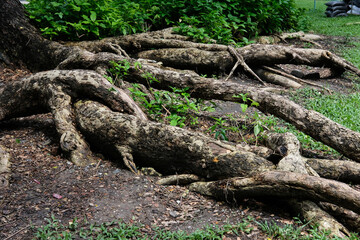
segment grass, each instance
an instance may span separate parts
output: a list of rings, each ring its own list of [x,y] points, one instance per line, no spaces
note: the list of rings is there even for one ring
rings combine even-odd
[[[68,224],[63,224],[58,220],[53,217],[48,220],[48,224],[35,229],[35,233],[34,235],[35,239],[114,239],[180,239],[188,240],[205,239],[217,239],[221,240],[225,236],[237,236],[243,232],[245,233],[249,233],[254,229],[248,225],[250,225],[250,220],[245,219],[234,225],[226,224],[220,227],[218,226],[207,226],[202,229],[198,229],[192,233],[187,233],[183,231],[166,231],[156,227],[151,228],[150,230],[142,225],[134,224],[129,224],[122,222],[112,222],[100,224],[91,224],[86,221],[79,222],[76,219]]]
[[[277,223],[273,221],[270,222],[264,221],[259,222],[250,217],[240,220],[239,223],[234,225],[228,224],[221,226],[208,226],[191,233],[187,233],[183,231],[176,231],[174,232],[163,230],[157,227],[151,228],[150,231],[142,225],[132,224],[127,224],[123,222],[112,222],[100,224],[91,224],[86,221],[77,221],[76,219],[68,224],[63,224],[53,216],[51,219],[48,219],[48,224],[38,228],[33,227],[34,233],[34,239],[95,239],[150,239],[202,240],[220,240],[231,237],[231,239],[238,238],[244,233],[248,234],[254,231],[255,228],[260,230],[260,235],[265,236],[269,236],[265,239],[298,239],[303,240],[312,239],[316,240],[325,239],[331,239],[329,233],[321,231],[315,226],[310,226],[308,222],[305,224],[295,218],[295,225]],[[348,239],[355,240],[359,240],[358,234],[352,234]]]
[[[305,15],[310,23],[309,30],[315,33],[331,36],[340,36],[345,37],[346,42],[346,46],[339,46],[338,49],[343,57],[357,66],[360,67],[360,42],[352,38],[360,36],[360,25],[346,25],[347,23],[360,22],[360,16],[353,16],[333,18],[327,18],[325,15],[326,4],[327,0],[317,0],[315,10],[313,0],[295,0],[297,7],[305,9]],[[308,109],[314,110],[354,131],[360,132],[360,111],[358,107],[360,104],[360,93],[344,94],[338,93],[330,95],[326,95],[316,90],[309,88],[305,88],[295,91],[297,92],[290,97],[296,102],[304,106]],[[309,136],[297,130],[294,126],[272,116],[269,116],[267,120],[272,126],[277,125],[272,129],[277,132],[290,132],[294,134],[301,143],[303,148],[317,150],[330,154],[339,155],[335,150],[315,140]],[[354,91],[359,90],[358,76],[348,76],[354,81]],[[274,122],[279,124],[274,124]]]
[[[354,64],[358,67],[360,67],[360,42],[353,40],[352,37],[360,37],[360,16],[350,15],[347,17],[338,17],[330,18],[326,17],[325,13],[326,7],[325,3],[329,1],[325,0],[316,0],[316,8],[314,9],[314,0],[295,0],[296,6],[305,10],[305,15],[308,20],[307,23],[310,25],[306,27],[315,33],[333,36],[341,36],[347,38],[347,44],[349,47],[341,48],[342,56]]]

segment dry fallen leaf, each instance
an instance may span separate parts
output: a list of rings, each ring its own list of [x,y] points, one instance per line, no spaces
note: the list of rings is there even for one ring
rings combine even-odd
[[[63,198],[61,195],[54,193],[52,196],[55,198],[59,199]]]

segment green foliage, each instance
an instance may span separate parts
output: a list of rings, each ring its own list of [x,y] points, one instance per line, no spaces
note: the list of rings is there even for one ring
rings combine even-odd
[[[191,98],[190,93],[187,92],[188,88],[180,89],[171,86],[171,91],[158,91],[152,88],[150,85],[159,81],[154,76],[149,73],[145,73],[141,76],[146,80],[145,84],[149,87],[147,92],[138,84],[134,83],[129,90],[131,92],[133,99],[141,104],[151,118],[157,121],[163,121],[173,126],[183,127],[188,124],[193,125],[198,124],[198,118],[193,116],[191,113],[197,113],[201,111],[214,111],[213,107],[206,105],[203,100]],[[126,60],[110,63],[114,66],[109,69],[107,78],[110,83],[115,84],[129,74],[129,69],[133,66],[130,62]],[[141,69],[141,65],[138,61],[133,64],[134,69]]]
[[[30,18],[34,20],[35,25],[42,31],[42,33],[50,38],[65,40],[75,40],[96,39],[109,36],[130,34],[147,30],[145,22],[145,16],[138,3],[128,0],[51,0],[32,0],[26,7],[30,14]]]
[[[320,92],[316,90],[310,88],[306,88],[297,91],[295,95],[291,96],[293,100],[299,102],[301,98],[306,108],[314,110],[324,115],[332,120],[345,126],[350,129],[355,131],[360,132],[360,120],[358,116],[360,116],[360,110],[358,106],[360,105],[360,93],[346,94],[335,93],[331,95],[327,95]]]
[[[43,33],[50,38],[75,40],[84,39],[94,39],[117,35],[123,35],[174,26],[178,26],[177,31],[202,42],[209,42],[212,38],[219,43],[234,44],[240,42],[244,44],[249,43],[248,39],[259,34],[269,34],[284,30],[297,29],[300,12],[294,5],[294,0],[260,0],[256,1],[250,0],[239,1],[235,0],[218,1],[212,0],[181,0],[177,1],[159,0],[68,0],[33,0],[26,6],[30,16]]]
[[[119,80],[123,80],[123,78],[129,74],[129,70],[131,66],[131,64],[130,62],[126,60],[123,60],[118,62],[110,61],[110,64],[112,64],[112,68],[110,68],[106,71],[109,75],[107,78],[110,83],[112,84],[116,84]],[[135,67],[139,67],[139,65],[141,69],[141,64],[137,62],[134,64],[136,64]]]
[[[226,119],[220,118],[215,118],[214,116],[215,123],[207,130],[211,133],[214,134],[214,138],[216,139],[220,138],[223,140],[229,141],[228,140],[227,133],[230,129],[230,131],[234,131],[235,130],[234,129],[228,126],[227,121]],[[238,130],[236,129],[235,129],[236,132]]]
[[[280,225],[273,221],[269,222],[265,221],[261,222],[257,221],[250,217],[241,220],[236,224],[225,224],[222,226],[211,225],[213,226],[207,226],[202,229],[198,229],[191,233],[187,233],[183,231],[177,231],[173,232],[161,229],[158,227],[153,227],[149,234],[149,228],[144,231],[144,226],[139,224],[129,224],[122,222],[111,222],[100,224],[90,224],[86,221],[79,221],[75,219],[67,225],[63,224],[52,216],[47,225],[42,226],[38,228],[33,227],[35,239],[100,239],[156,239],[163,240],[167,239],[188,240],[221,240],[230,237],[235,239],[243,233],[248,234],[252,232],[254,223],[259,226],[262,233],[270,239],[277,239],[290,240],[294,239],[305,240],[343,239],[338,237],[330,237],[328,232],[320,231],[317,226],[309,226],[309,223],[303,223],[297,219],[295,225],[287,224]],[[351,232],[351,236],[345,239],[354,240],[360,240],[359,235]]]
[[[173,126],[177,126],[182,127],[189,124],[194,125],[198,123],[198,118],[193,116],[191,113],[197,113],[201,111],[210,111],[214,110],[210,107],[205,105],[203,101],[199,99],[192,99],[189,93],[187,92],[188,88],[180,89],[171,87],[172,91],[156,91],[150,87],[150,93],[144,93],[141,89],[139,84],[133,84],[133,87],[129,89],[135,101],[139,102],[146,110],[148,115],[153,119],[157,121],[163,121],[168,123]]]
[[[360,25],[355,23],[359,22],[358,21],[358,16],[354,15],[350,15],[347,17],[342,17],[328,18],[325,14],[326,6],[324,1],[317,1],[316,9],[314,9],[314,0],[295,0],[295,3],[298,8],[302,8],[304,13],[305,18],[300,19],[299,25],[307,25],[305,30],[310,30],[314,32],[319,34],[323,34],[333,36],[341,36],[345,37],[347,47],[342,47],[340,50],[344,58],[351,62],[358,67],[360,67],[360,52],[359,48],[360,44],[358,40],[352,38],[360,36]]]

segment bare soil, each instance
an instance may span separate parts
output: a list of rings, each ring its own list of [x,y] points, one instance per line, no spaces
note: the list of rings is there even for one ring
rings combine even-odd
[[[160,186],[155,183],[158,177],[148,176],[137,176],[132,173],[117,166],[116,162],[99,158],[97,164],[86,167],[77,167],[63,157],[59,149],[59,144],[53,121],[50,114],[43,114],[0,123],[0,144],[6,147],[12,156],[10,186],[6,189],[0,189],[0,239],[32,239],[35,228],[45,224],[53,216],[65,224],[77,218],[99,223],[120,220],[130,223],[140,223],[144,225],[142,231],[147,232],[153,226],[171,230],[182,230],[190,232],[209,224],[221,226],[226,223],[236,223],[249,216],[261,221],[274,221],[285,224],[292,224],[294,215],[290,212],[286,205],[278,204],[278,200],[264,200],[260,201],[249,199],[239,202],[235,205],[230,205],[225,202],[218,202],[214,200],[189,191],[186,187],[176,186]],[[25,69],[17,69],[1,64],[0,69],[0,86],[9,81],[21,81],[21,77],[31,74]],[[352,84],[350,78],[344,78],[323,80],[319,82],[335,90],[350,91]],[[326,39],[321,43],[325,48],[336,51],[339,44],[346,45],[345,39]],[[264,239],[263,235],[255,224],[254,229],[250,234],[243,233],[240,239]],[[240,111],[237,105],[229,104],[224,104],[222,109],[218,109],[218,113]],[[251,84],[246,79],[237,77],[232,80]]]

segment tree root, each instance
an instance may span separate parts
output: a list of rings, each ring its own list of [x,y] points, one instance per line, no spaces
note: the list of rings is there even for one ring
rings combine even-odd
[[[237,60],[235,64],[227,78],[224,80],[226,81],[230,78],[236,69],[237,69],[238,65],[241,65],[244,70],[249,73],[263,85],[266,86],[266,85],[258,75],[246,64],[243,58],[233,47],[229,46],[228,47],[228,48],[231,54],[235,56]]]
[[[200,181],[200,179],[197,175],[189,174],[182,174],[178,175],[172,175],[162,178],[156,182],[157,184],[162,185],[187,185],[194,182]]]
[[[278,85],[288,88],[292,88],[297,89],[301,87],[302,85],[294,81],[293,81],[287,77],[282,76],[266,70],[265,70],[261,68],[255,70],[256,74],[266,81],[267,82],[269,82]]]
[[[291,172],[279,171],[262,172],[247,178],[232,178],[223,180],[208,182],[198,182],[190,184],[190,190],[198,192],[205,195],[214,197],[222,200],[235,198],[236,199],[254,198],[267,196],[272,197],[288,199],[288,198],[305,199],[315,201],[329,202],[353,211],[360,214],[360,192],[353,189],[346,184],[332,180],[329,180],[304,174]]]
[[[288,74],[284,72],[268,66],[261,67],[272,72],[276,73],[290,79],[296,80],[294,81],[302,83],[309,85],[314,86],[318,88],[323,89],[327,91],[328,91],[331,95],[332,91],[325,87],[318,84],[307,81],[296,77],[290,74]],[[279,85],[281,85],[280,83]]]
[[[10,160],[11,156],[10,155],[4,147],[0,145],[0,189],[3,189],[8,187],[9,185],[9,179],[11,171],[10,168]]]
[[[75,127],[73,119],[74,115],[72,107],[72,101],[77,98],[83,96],[89,97],[105,103],[112,107],[115,110],[133,114],[145,120],[146,116],[127,94],[122,90],[112,85],[100,75],[92,71],[77,70],[67,71],[53,70],[53,71],[37,73],[26,79],[6,85],[1,91],[0,102],[0,119],[2,120],[20,116],[25,116],[48,111],[48,109],[52,112],[57,130],[59,134],[61,148],[71,161],[78,165],[88,165],[92,160],[92,155],[88,145]],[[109,91],[112,87],[115,91]],[[16,98],[12,97],[16,95]]]
[[[300,152],[300,143],[294,135],[290,133],[280,134],[276,133],[272,133],[268,135],[267,141],[268,145],[276,152],[283,157],[277,165],[277,170],[292,172],[296,172],[306,174],[313,176],[319,176],[313,169],[306,164],[305,160],[301,157]],[[322,210],[316,203],[309,201],[300,201],[296,199],[290,200],[290,204],[304,219],[312,224],[318,225],[321,230],[331,231],[332,235],[341,237],[350,235],[349,231],[333,217],[327,213]]]
[[[355,184],[360,183],[360,164],[356,162],[339,160],[314,159],[306,159],[306,163],[317,172],[320,176],[325,178],[332,179],[344,182],[350,182]]]
[[[101,151],[110,154],[113,159],[122,158],[122,152],[117,150],[119,146],[128,148],[127,153],[132,155],[136,165],[145,167],[150,166],[154,168],[162,174],[191,173],[207,179],[218,179],[236,176],[248,176],[260,171],[268,171],[274,169],[274,165],[269,161],[250,152],[237,150],[235,146],[224,143],[204,135],[164,124],[141,120],[137,117],[112,111],[106,107],[97,103],[88,101],[76,103],[76,118],[78,125],[82,132],[90,142],[102,142]]]
[[[140,70],[133,68],[130,75],[127,76],[125,80],[130,81],[136,81],[142,83],[146,82],[143,76],[144,73],[149,73],[156,78],[160,82],[153,85],[160,89],[168,89],[168,86],[174,86],[180,88],[189,87],[193,97],[211,100],[215,99],[236,102],[242,102],[242,98],[237,97],[240,94],[247,94],[248,97],[259,103],[258,109],[263,112],[272,114],[292,124],[301,131],[335,149],[346,156],[355,161],[360,161],[360,133],[350,130],[339,124],[312,110],[308,110],[285,97],[264,91],[262,89],[245,86],[235,83],[221,81],[214,79],[201,77],[195,73],[187,71],[178,71],[168,68],[161,68],[157,65],[143,64]]]

